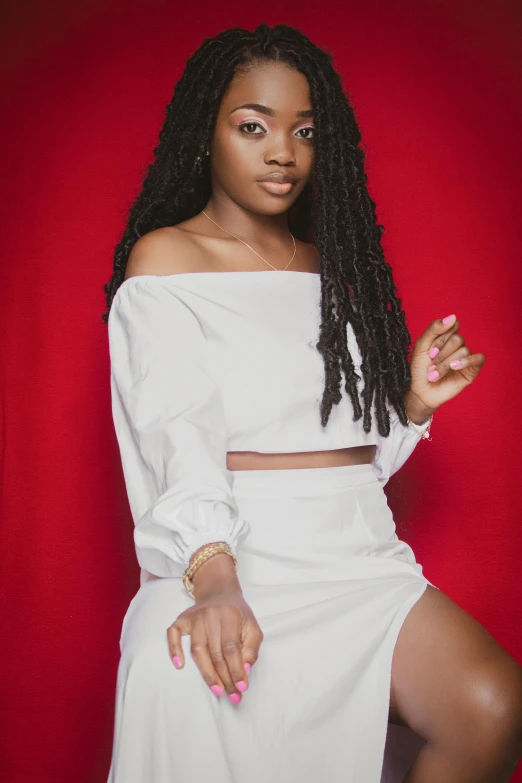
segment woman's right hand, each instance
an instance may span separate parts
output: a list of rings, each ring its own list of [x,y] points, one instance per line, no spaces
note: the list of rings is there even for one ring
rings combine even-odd
[[[232,702],[238,704],[248,687],[248,671],[257,660],[263,636],[261,629],[250,607],[245,601],[230,557],[225,554],[212,557],[198,569],[193,579],[195,604],[181,613],[167,631],[170,655],[177,668],[182,668],[185,662],[180,636],[191,635],[191,653],[205,681],[217,697],[226,691]]]

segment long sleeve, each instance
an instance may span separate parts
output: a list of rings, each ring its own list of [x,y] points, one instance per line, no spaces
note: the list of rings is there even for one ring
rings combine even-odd
[[[193,551],[204,544],[216,541],[226,541],[235,553],[238,542],[249,533],[249,523],[239,517],[232,490],[233,475],[226,468],[227,430],[220,390],[208,372],[206,362],[206,339],[198,318],[176,293],[175,287],[165,284],[159,276],[130,277],[117,291],[108,317],[113,421],[119,446],[127,492],[135,526],[134,539],[139,565],[151,573],[161,577],[181,576]]]
[[[377,450],[372,465],[383,487],[392,475],[399,470],[410,456],[421,439],[421,435],[427,428],[429,422],[419,426],[420,433],[409,426],[402,425],[394,408],[388,404],[388,409],[390,417],[390,433],[387,439],[378,436]]]

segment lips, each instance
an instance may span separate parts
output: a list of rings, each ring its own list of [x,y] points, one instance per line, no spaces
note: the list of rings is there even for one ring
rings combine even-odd
[[[281,184],[295,184],[296,178],[292,175],[280,172],[275,172],[257,180],[260,182],[273,182]]]
[[[290,192],[294,186],[294,183],[290,182],[280,182],[272,180],[264,180],[262,181],[258,181],[258,184],[265,190],[273,194],[282,195],[286,194]]]
[[[293,175],[282,172],[273,172],[256,181],[262,188],[268,192],[278,195],[284,195],[290,192],[295,185],[297,180]]]

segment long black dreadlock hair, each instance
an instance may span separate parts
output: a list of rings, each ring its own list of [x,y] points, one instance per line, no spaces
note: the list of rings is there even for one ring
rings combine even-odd
[[[395,409],[402,426],[408,425],[403,397],[412,382],[408,355],[411,341],[390,265],[385,261],[380,239],[384,227],[376,223],[375,204],[368,193],[360,131],[352,108],[342,86],[342,78],[333,68],[331,54],[312,43],[309,38],[296,28],[282,24],[271,27],[262,23],[252,32],[236,26],[206,40],[188,60],[167,109],[164,124],[139,195],[129,210],[127,225],[114,254],[114,270],[110,281],[103,286],[109,311],[116,291],[123,281],[129,253],[139,237],[155,229],[176,224],[195,216],[204,208],[211,196],[209,163],[204,151],[209,147],[221,100],[234,75],[264,62],[280,62],[303,73],[308,80],[314,117],[314,158],[312,175],[288,214],[289,228],[298,239],[314,242],[320,257],[322,323],[316,349],[322,354],[325,368],[325,387],[320,407],[321,423],[325,428],[333,406],[341,401],[342,370],[345,376],[345,387],[354,408],[353,422],[363,417],[364,432],[371,431],[371,409],[374,393],[379,435],[389,437],[390,421],[385,398]],[[356,383],[360,381],[347,346],[347,321],[351,323],[360,348],[364,381],[362,410]],[[203,165],[194,166],[195,156],[202,156]],[[108,311],[101,317],[108,324]]]

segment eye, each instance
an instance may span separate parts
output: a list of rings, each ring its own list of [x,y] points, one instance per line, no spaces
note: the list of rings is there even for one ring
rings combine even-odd
[[[299,133],[303,131],[311,131],[313,132],[311,136],[310,135],[303,137],[306,140],[310,140],[310,141],[314,138],[315,128],[312,126],[307,126],[303,128],[302,128],[298,131]]]
[[[259,127],[263,127],[258,123],[253,121],[249,121],[242,124],[238,125],[238,130],[241,132],[245,132],[247,136],[248,135],[262,135],[258,133],[251,133],[243,130],[249,126]]]

